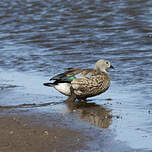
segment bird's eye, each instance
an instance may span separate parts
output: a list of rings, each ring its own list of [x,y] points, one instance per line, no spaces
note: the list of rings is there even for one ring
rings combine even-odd
[[[109,62],[106,62],[107,65],[109,65]]]

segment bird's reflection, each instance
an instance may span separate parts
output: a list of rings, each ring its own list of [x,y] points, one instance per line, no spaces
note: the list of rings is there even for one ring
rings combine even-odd
[[[67,105],[68,110],[72,112],[72,111],[76,111],[76,112],[81,120],[83,120],[88,122],[98,127],[103,128],[108,128],[112,122],[112,115],[111,110],[108,109],[94,103],[80,102],[73,102],[69,103],[66,103]]]

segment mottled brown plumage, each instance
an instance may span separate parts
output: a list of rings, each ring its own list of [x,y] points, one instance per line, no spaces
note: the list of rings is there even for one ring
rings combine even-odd
[[[92,97],[100,94],[104,92],[109,88],[110,84],[110,78],[107,73],[103,72],[100,73],[96,74],[94,74],[90,73],[90,77],[82,77],[74,79],[71,83],[75,94],[78,99],[84,99],[88,97]],[[96,73],[95,70],[94,73]]]

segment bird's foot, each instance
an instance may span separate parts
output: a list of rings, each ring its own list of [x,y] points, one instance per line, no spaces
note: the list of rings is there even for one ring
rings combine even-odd
[[[84,98],[80,99],[79,98],[79,102],[87,102],[86,98],[82,99]]]

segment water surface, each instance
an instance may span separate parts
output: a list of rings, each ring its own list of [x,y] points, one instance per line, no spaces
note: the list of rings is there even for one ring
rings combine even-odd
[[[20,1],[16,0],[11,1],[7,0],[0,1],[0,40],[1,44],[0,49],[0,72],[1,76],[0,84],[1,94],[6,93],[15,87],[20,93],[27,94],[26,98],[27,104],[32,103],[43,103],[45,100],[55,102],[63,101],[66,98],[50,88],[42,87],[42,83],[47,81],[53,75],[63,71],[65,68],[74,66],[83,68],[92,67],[98,59],[103,58],[109,59],[116,70],[109,71],[112,81],[111,88],[104,94],[100,96],[92,98],[91,102],[93,102],[100,106],[99,111],[104,107],[111,111],[113,115],[118,115],[120,119],[113,118],[109,123],[107,128],[117,135],[115,139],[126,142],[131,148],[152,150],[152,146],[150,142],[152,139],[152,101],[151,103],[152,96],[151,92],[152,88],[152,68],[152,39],[150,36],[152,33],[152,1],[126,0],[127,1],[115,0],[108,1],[104,0],[94,0],[90,1],[82,0],[73,1],[65,0],[42,0],[24,0]],[[16,100],[21,97],[11,92],[12,96],[1,98],[1,105],[12,105],[23,104],[22,100]],[[80,110],[75,109],[79,119],[90,122],[90,116],[83,116],[84,109],[79,108]],[[65,106],[56,106],[56,108],[60,107],[58,111],[69,111],[63,109],[69,108]],[[97,120],[101,120],[97,113],[92,112]],[[35,96],[27,95],[32,93],[40,96],[38,101]],[[97,123],[91,123],[98,127],[103,128]],[[111,97],[110,101],[104,100]],[[35,78],[36,75],[41,77]]]

